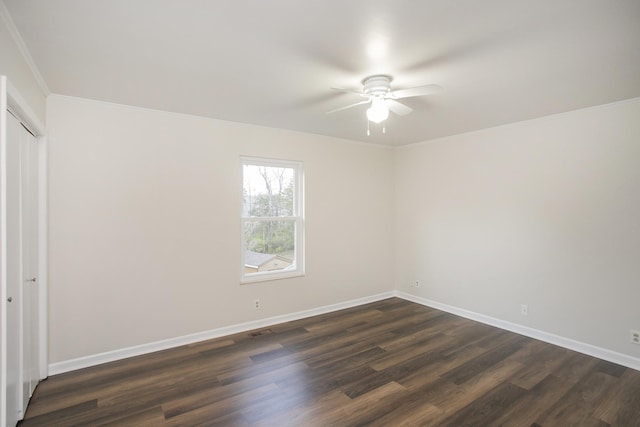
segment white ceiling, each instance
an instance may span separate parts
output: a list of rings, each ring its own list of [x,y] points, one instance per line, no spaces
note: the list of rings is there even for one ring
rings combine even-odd
[[[54,93],[389,145],[401,145],[640,96],[640,0],[623,0],[185,0],[3,0],[49,90]],[[361,100],[355,95],[331,91],[330,87],[358,88],[363,77],[379,73],[394,75],[393,89],[436,83],[445,88],[441,94],[405,100],[415,110],[411,115],[389,117],[385,136],[376,127],[366,136],[365,105],[326,116],[326,111]]]

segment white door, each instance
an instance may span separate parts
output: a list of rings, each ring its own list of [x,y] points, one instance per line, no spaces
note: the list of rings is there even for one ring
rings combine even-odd
[[[28,403],[39,378],[39,323],[38,319],[39,287],[37,275],[38,259],[38,153],[36,140],[13,115],[7,113],[6,166],[6,187],[7,291],[7,342],[6,425],[12,427],[23,417]]]
[[[29,238],[29,268],[27,276],[27,283],[30,289],[30,307],[29,311],[30,327],[30,342],[28,346],[30,351],[29,364],[30,377],[29,382],[29,397],[31,397],[40,379],[40,309],[40,281],[38,276],[39,268],[39,239],[40,235],[39,224],[39,149],[37,140],[31,133],[27,133],[29,165],[29,187],[28,226],[30,231]]]
[[[7,113],[6,166],[6,267],[7,290],[6,335],[6,426],[12,427],[23,417],[22,408],[22,332],[21,322],[22,314],[21,239],[21,190],[20,186],[21,172],[21,146],[20,142],[22,127],[17,119]]]
[[[38,349],[39,344],[38,339],[38,280],[37,276],[38,260],[38,212],[37,208],[38,194],[38,172],[37,141],[33,135],[23,128],[20,135],[21,155],[21,185],[22,265],[22,311],[23,351],[22,357],[23,375],[22,381],[23,385],[22,413],[26,412],[26,407],[38,381],[39,376]]]

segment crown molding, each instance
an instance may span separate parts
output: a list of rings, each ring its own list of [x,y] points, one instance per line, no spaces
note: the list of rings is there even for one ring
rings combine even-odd
[[[45,96],[48,96],[51,92],[36,65],[31,55],[10,14],[3,1],[0,0],[0,18],[4,23],[10,35],[31,71],[38,85],[43,92]]]

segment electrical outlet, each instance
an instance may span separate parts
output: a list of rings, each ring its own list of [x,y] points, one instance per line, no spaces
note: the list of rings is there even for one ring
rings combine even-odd
[[[254,302],[254,309],[260,309],[261,307],[261,303],[260,299],[255,299]]]
[[[522,304],[521,307],[521,315],[526,316],[528,316],[528,305],[524,304]]]
[[[640,345],[640,331],[636,330],[630,330],[630,339],[631,343],[638,344]]]
[[[419,288],[420,286],[420,281],[418,280],[416,280],[414,284],[415,289],[416,288]]]

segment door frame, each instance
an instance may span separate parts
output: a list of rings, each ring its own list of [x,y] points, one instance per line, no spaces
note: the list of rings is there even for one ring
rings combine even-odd
[[[38,303],[39,319],[38,329],[39,337],[39,380],[45,379],[48,375],[48,223],[47,219],[48,199],[48,181],[47,177],[48,141],[44,124],[39,120],[26,101],[4,76],[0,76],[0,134],[0,289],[0,303],[1,307],[0,332],[0,414],[4,414],[6,410],[6,374],[7,370],[6,359],[7,354],[6,341],[7,326],[6,321],[7,299],[6,255],[7,245],[5,232],[6,228],[6,138],[7,108],[36,136],[38,146],[38,226],[39,230],[38,245],[38,281],[40,286]],[[6,427],[4,415],[0,419],[0,427]]]

